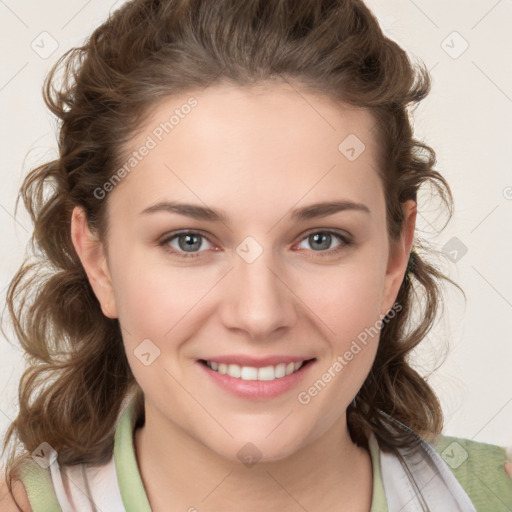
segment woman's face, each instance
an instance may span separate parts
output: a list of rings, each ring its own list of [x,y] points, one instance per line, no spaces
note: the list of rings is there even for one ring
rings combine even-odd
[[[196,441],[233,461],[255,446],[264,460],[280,460],[337,428],[345,429],[345,411],[366,378],[377,350],[379,321],[392,307],[406,268],[410,235],[391,247],[386,232],[385,200],[377,169],[374,121],[367,111],[337,107],[324,97],[296,91],[286,84],[254,89],[213,86],[200,93],[169,98],[156,109],[144,130],[130,144],[130,152],[136,151],[125,177],[107,194],[109,231],[106,285],[94,285],[100,300],[120,323],[129,364],[146,397],[146,406]],[[233,376],[219,374],[202,362],[225,363]],[[297,373],[282,377],[291,362],[308,361]],[[336,207],[311,206],[336,202]],[[240,370],[245,379],[235,377]]]

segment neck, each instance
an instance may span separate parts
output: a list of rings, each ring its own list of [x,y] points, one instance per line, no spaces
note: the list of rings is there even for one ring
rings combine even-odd
[[[345,510],[365,512],[370,511],[372,496],[372,465],[368,451],[355,445],[351,440],[344,416],[318,439],[284,459],[272,462],[258,462],[250,466],[225,459],[192,437],[171,421],[146,404],[145,424],[134,432],[134,445],[140,473],[153,512],[176,510],[194,511],[198,510],[225,511],[242,509],[248,512],[265,510],[270,512],[303,508],[307,510]],[[174,508],[168,509],[171,502]]]

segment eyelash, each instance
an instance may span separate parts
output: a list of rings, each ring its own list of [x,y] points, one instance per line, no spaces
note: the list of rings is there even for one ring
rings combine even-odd
[[[198,235],[202,238],[206,239],[210,244],[212,244],[211,240],[205,235],[197,231],[181,231],[179,232],[174,232],[167,236],[158,243],[163,249],[179,258],[188,259],[199,257],[203,251],[199,251],[194,253],[188,253],[174,249],[167,244],[179,236],[192,235]],[[310,236],[314,234],[326,234],[333,235],[339,239],[342,243],[333,249],[322,251],[311,251],[316,253],[315,256],[326,257],[336,255],[344,249],[353,243],[349,237],[336,231],[328,230],[314,230],[309,232],[301,238],[300,242],[302,242]]]

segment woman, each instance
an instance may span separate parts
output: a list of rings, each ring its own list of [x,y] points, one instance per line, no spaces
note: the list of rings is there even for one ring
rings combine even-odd
[[[23,266],[10,284],[8,303],[22,347],[35,359],[20,383],[20,411],[5,440],[16,433],[27,452],[6,469],[23,484],[16,489],[22,506],[29,510],[154,510],[490,510],[512,497],[501,447],[441,437],[442,410],[428,383],[406,362],[410,352],[427,334],[437,314],[441,273],[428,263],[415,231],[417,190],[428,182],[451,209],[451,195],[447,183],[435,169],[434,150],[414,139],[407,109],[427,95],[430,84],[427,70],[412,67],[404,51],[383,35],[373,15],[360,1],[134,1],[126,3],[93,33],[86,45],[63,56],[65,82],[55,86],[55,67],[47,79],[44,99],[61,122],[58,159],[33,170],[22,186],[22,195],[35,223],[35,240],[52,273],[43,278],[36,264]],[[481,483],[476,468],[492,472],[493,488]],[[23,301],[31,290],[37,291],[33,305]]]

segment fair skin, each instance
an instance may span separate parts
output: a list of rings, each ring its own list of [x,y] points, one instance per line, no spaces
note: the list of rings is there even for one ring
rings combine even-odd
[[[297,391],[306,389],[349,346],[351,339],[392,306],[406,267],[415,221],[415,204],[403,204],[406,221],[401,239],[391,246],[385,233],[383,192],[374,170],[377,166],[370,117],[362,111],[341,111],[324,99],[295,93],[285,86],[258,97],[242,90],[212,88],[197,97],[200,106],[166,137],[109,196],[110,247],[108,254],[89,230],[79,207],[72,214],[72,239],[105,315],[120,320],[129,363],[146,396],[146,423],[134,435],[138,466],[153,511],[196,509],[201,511],[234,510],[370,510],[372,482],[369,453],[351,443],[346,426],[345,410],[366,376],[374,357],[377,339],[367,345],[307,406],[297,403]],[[289,394],[261,402],[242,400],[204,383],[194,364],[197,357],[233,352],[255,354],[307,354],[317,358],[310,378]],[[195,264],[178,259],[151,242],[161,234],[185,227],[210,232],[219,253],[205,240]],[[217,225],[162,212],[143,219],[138,212],[163,198],[222,208],[229,214],[230,223]],[[291,209],[316,202],[340,198],[365,203],[372,213],[348,211],[294,224],[288,217]],[[304,231],[337,228],[352,234],[357,245],[323,259],[304,241]],[[366,151],[351,163],[336,148],[348,133],[355,133],[366,143]],[[250,265],[235,252],[236,245],[251,234],[265,251]],[[161,349],[161,355],[148,367],[133,356],[134,348],[147,337]],[[235,453],[249,440],[263,453],[261,461],[249,468],[241,464]],[[187,97],[170,99],[158,109],[148,127],[153,128]],[[0,486],[0,508],[8,512],[18,510],[3,481]],[[13,492],[23,511],[31,511],[22,483],[14,481]],[[131,144],[139,149],[148,131]],[[510,461],[504,466],[510,477],[512,470]]]
[[[325,97],[297,91],[284,83],[257,90],[217,85],[194,95],[199,105],[168,134],[108,196],[108,252],[89,230],[81,209],[76,207],[72,219],[72,240],[105,315],[119,319],[129,364],[145,395],[145,424],[133,436],[139,469],[153,511],[198,509],[206,511],[255,510],[371,510],[372,468],[368,451],[352,443],[346,424],[346,410],[368,374],[376,352],[378,339],[371,340],[309,404],[298,403],[297,394],[309,388],[349,347],[358,334],[375,323],[392,308],[403,278],[412,242],[416,212],[413,200],[403,205],[406,220],[401,238],[390,244],[387,233],[383,187],[376,171],[378,166],[373,117],[366,111],[340,107]],[[306,379],[291,390],[274,398],[259,400],[235,397],[208,380],[198,366],[198,360],[229,354],[246,354],[256,357],[285,354],[314,360]],[[142,215],[141,211],[161,201],[175,201],[226,211],[227,221],[200,220],[164,210]],[[151,120],[130,144],[131,152],[142,146],[154,129],[190,96],[168,98],[153,112]],[[291,217],[291,210],[325,201],[347,201],[363,205],[362,209],[348,209],[319,217],[297,220]],[[191,253],[184,250],[177,237],[167,243],[174,251],[195,256],[185,260],[157,243],[178,230],[200,231],[200,246]],[[337,148],[349,134],[355,134],[366,146],[365,152],[351,162]],[[264,251],[250,264],[237,253],[237,246],[250,235]],[[147,338],[161,351],[151,365],[143,365],[133,352]],[[262,457],[252,468],[242,464],[236,454],[248,441],[257,447]],[[331,242],[318,248],[310,234],[332,232]],[[336,233],[353,241],[347,245]]]

